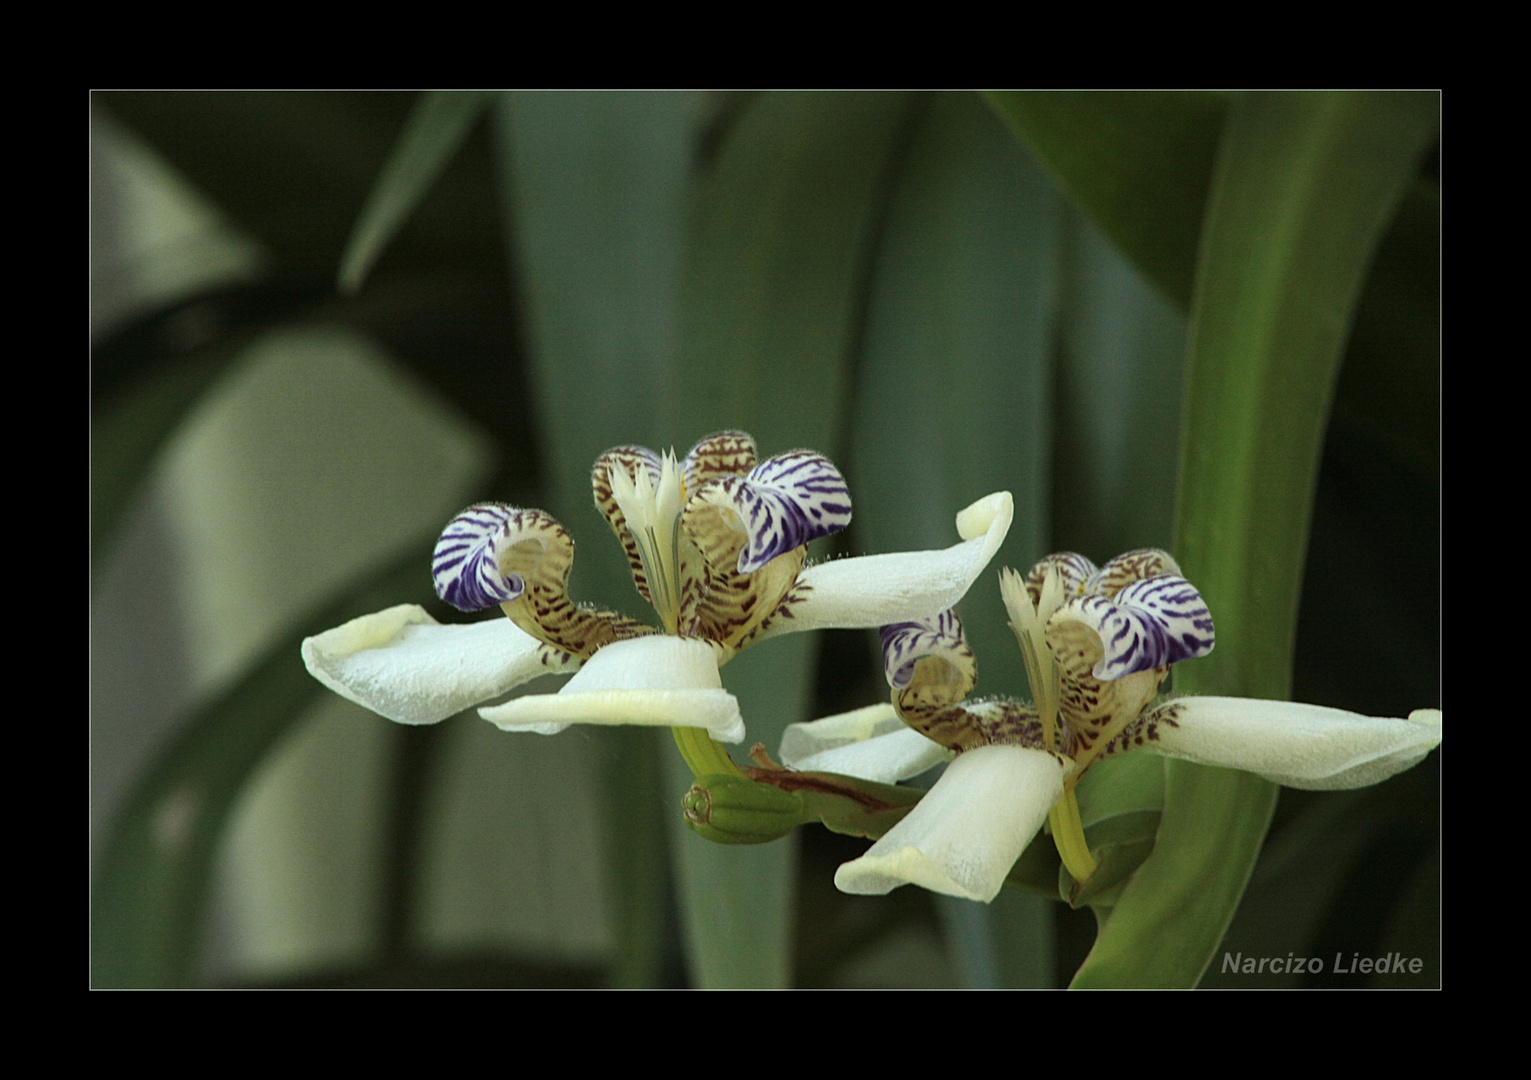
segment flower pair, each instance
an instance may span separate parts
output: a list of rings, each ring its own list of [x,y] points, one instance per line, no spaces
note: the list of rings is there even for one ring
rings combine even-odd
[[[470,506],[446,525],[435,550],[433,572],[438,595],[463,611],[499,606],[508,618],[444,627],[416,605],[398,605],[305,640],[301,651],[308,670],[328,688],[390,719],[407,724],[432,723],[504,695],[542,674],[576,672],[557,694],[527,695],[479,711],[501,729],[555,732],[573,723],[644,724],[704,729],[719,741],[740,742],[745,728],[735,698],[722,688],[718,670],[735,652],[780,633],[832,627],[855,628],[929,617],[956,603],[997,551],[1012,521],[1012,498],[1004,491],[979,500],[956,517],[961,542],[945,550],[843,559],[807,567],[806,544],[845,528],[852,515],[846,483],[830,461],[805,449],[759,461],[750,435],[730,430],[704,438],[681,460],[640,447],[619,447],[600,456],[592,472],[594,500],[628,555],[637,591],[654,606],[660,626],[572,602],[566,591],[575,545],[563,527],[544,511],[492,504]]]
[[[443,627],[418,606],[401,604],[305,640],[301,653],[312,675],[342,695],[400,723],[431,723],[507,694],[543,673],[575,673],[557,694],[525,695],[479,711],[502,729],[552,733],[574,723],[668,725],[698,776],[721,773],[750,786],[712,739],[738,743],[745,734],[737,700],[722,687],[718,669],[739,650],[777,634],[801,630],[880,626],[892,703],[789,728],[780,753],[789,768],[892,783],[956,755],[934,788],[862,857],[841,867],[835,881],[845,892],[882,893],[906,882],[985,902],[994,898],[1022,850],[1048,821],[1064,864],[1080,883],[1095,872],[1073,790],[1097,761],[1136,749],[1253,772],[1290,787],[1364,787],[1410,767],[1441,741],[1439,711],[1422,709],[1399,721],[1283,702],[1193,696],[1153,705],[1171,664],[1206,654],[1215,644],[1212,617],[1200,595],[1164,551],[1133,551],[1098,568],[1077,554],[1050,555],[1025,577],[1004,570],[1001,591],[1025,659],[1035,704],[1003,699],[968,701],[977,673],[953,607],[996,553],[1012,522],[1012,497],[1001,491],[976,502],[956,517],[961,542],[945,550],[849,558],[807,567],[805,546],[848,525],[852,508],[844,480],[827,458],[803,449],[758,462],[752,438],[726,431],[701,440],[682,460],[638,447],[617,447],[598,458],[592,476],[595,501],[627,553],[637,590],[655,609],[660,626],[572,602],[566,593],[574,542],[549,514],[500,504],[473,505],[449,522],[436,547],[432,568],[439,596],[464,611],[500,606],[507,619]]]
[[[1417,710],[1406,720],[1367,717],[1318,706],[1234,698],[1188,697],[1151,705],[1172,663],[1210,653],[1214,643],[1213,620],[1200,595],[1165,552],[1138,550],[1098,568],[1079,555],[1061,553],[1042,560],[1024,580],[1012,570],[1001,571],[1002,595],[1027,666],[1035,704],[1003,699],[967,701],[977,673],[955,614],[882,627],[883,653],[893,704],[788,728],[781,755],[788,767],[890,783],[913,776],[957,753],[933,789],[862,857],[840,867],[835,880],[844,892],[881,894],[909,882],[949,895],[992,901],[1021,852],[1047,821],[1066,868],[1082,884],[1096,867],[1084,837],[1073,789],[1086,770],[1107,757],[1138,750],[1252,772],[1287,786],[1312,789],[1356,788],[1376,783],[1419,762],[1442,739],[1439,710]]]

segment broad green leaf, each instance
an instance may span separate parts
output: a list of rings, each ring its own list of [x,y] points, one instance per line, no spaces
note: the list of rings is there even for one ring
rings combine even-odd
[[[702,169],[684,266],[678,363],[662,411],[678,443],[729,427],[753,433],[764,456],[806,445],[841,461],[840,425],[846,408],[871,248],[887,195],[892,155],[906,117],[907,101],[902,95],[766,94],[748,101]],[[695,983],[705,986],[782,986],[790,984],[796,838],[752,849],[712,845],[674,823],[673,828],[684,926]],[[788,722],[806,719],[816,642],[807,634],[769,641],[732,661],[723,673],[725,686],[738,696],[753,740],[775,748]],[[673,785],[684,779],[677,764],[671,771]]]
[[[144,778],[122,812],[94,870],[92,905],[92,984],[97,987],[176,987],[190,984],[201,933],[213,858],[231,808],[253,771],[299,718],[305,704],[326,691],[306,672],[298,658],[302,637],[387,605],[422,599],[421,553],[416,551],[355,594],[303,619],[300,630],[281,636],[234,686],[200,709]]]
[[[619,545],[592,506],[590,469],[597,456],[613,446],[633,443],[665,447],[689,435],[665,430],[655,420],[665,373],[675,350],[676,284],[692,145],[700,110],[694,96],[681,94],[513,94],[501,99],[497,113],[509,245],[519,268],[530,342],[530,366],[541,428],[548,507],[577,539],[579,558],[572,582],[577,594],[643,619],[654,615],[635,590]],[[587,732],[600,763],[618,957],[612,981],[621,986],[652,986],[660,982],[667,883],[665,820],[681,821],[681,799],[689,784],[668,783],[660,761],[678,757],[668,732],[622,728]]]
[[[1226,105],[1224,97],[1206,93],[1074,92],[990,92],[990,103],[1057,178],[1062,189],[1165,294],[1182,307],[1189,306],[1197,266],[1198,240]]]
[[[905,155],[877,253],[868,304],[865,343],[852,415],[851,489],[856,502],[855,536],[865,550],[875,552],[944,547],[954,541],[956,512],[994,490],[1010,490],[1016,499],[1015,524],[997,563],[976,582],[960,609],[970,644],[978,656],[978,694],[1026,695],[1024,665],[999,597],[996,572],[1002,563],[1026,567],[1048,552],[1054,334],[1059,291],[1061,201],[1046,175],[975,96],[942,94],[927,99]],[[987,908],[945,918],[947,929],[999,945],[1005,961],[981,961],[978,943],[953,943],[971,972],[1004,970],[1028,986],[1051,982],[1050,907],[1031,896],[1006,897],[1006,934],[992,934]]]
[[[1169,548],[1172,537],[1186,335],[1186,317],[1082,213],[1067,215],[1060,338],[1054,387],[1053,518],[1049,551],[1078,551],[1100,564],[1121,553],[1145,547]]]
[[[479,92],[427,91],[417,102],[389,158],[355,224],[341,261],[338,284],[344,294],[358,291],[376,259],[453,157],[486,105],[486,96]]]
[[[1196,582],[1217,618],[1218,649],[1176,673],[1178,691],[1284,698],[1289,689],[1296,614],[1319,453],[1336,374],[1360,291],[1379,239],[1410,183],[1436,123],[1437,98],[1427,94],[1260,94],[1238,99],[1230,112],[1204,226],[1192,320],[1175,552],[1188,577]],[[1124,892],[1073,985],[1192,986],[1200,978],[1233,915],[1269,823],[1277,789],[1250,774],[1168,763],[1165,810],[1157,848]]]

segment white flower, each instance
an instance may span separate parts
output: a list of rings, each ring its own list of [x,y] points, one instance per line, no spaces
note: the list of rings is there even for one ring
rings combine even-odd
[[[1118,753],[1141,751],[1252,772],[1286,786],[1311,789],[1355,788],[1377,783],[1418,763],[1442,739],[1439,710],[1417,710],[1406,719],[1373,718],[1320,706],[1236,698],[1186,697],[1149,707],[1170,664],[1212,650],[1212,622],[1204,603],[1165,552],[1143,551],[1120,557],[1099,570],[1079,555],[1052,555],[1023,580],[1014,571],[1002,571],[1002,593],[1025,658],[1037,705],[1005,700],[964,702],[975,681],[973,662],[954,614],[883,627],[884,657],[894,703],[789,728],[780,751],[785,765],[800,770],[838,773],[886,783],[910,777],[957,753],[930,793],[862,857],[841,866],[834,880],[843,892],[880,894],[909,882],[954,896],[991,901],[1024,848],[1049,819],[1064,862],[1082,883],[1094,869],[1073,798],[1074,784],[1093,763]]]
[[[705,728],[716,739],[737,743],[745,733],[736,701],[721,685],[718,668],[739,650],[777,634],[830,627],[866,627],[932,616],[959,600],[1002,543],[1014,514],[1009,492],[994,493],[968,507],[956,519],[961,542],[945,550],[843,559],[805,568],[806,544],[848,525],[852,509],[844,480],[829,460],[809,450],[794,451],[757,464],[754,441],[742,432],[723,432],[701,440],[682,461],[639,447],[621,447],[604,453],[593,468],[594,499],[628,554],[637,590],[653,604],[663,629],[611,612],[575,605],[566,594],[574,543],[547,513],[497,504],[475,504],[450,521],[436,547],[433,569],[438,595],[465,612],[499,605],[508,619],[454,626],[439,625],[419,606],[403,605],[363,617],[304,641],[301,653],[310,672],[337,693],[399,723],[432,723],[506,694],[540,674],[578,672],[557,694],[524,696],[479,712],[502,729],[552,733],[572,723],[647,724]]]

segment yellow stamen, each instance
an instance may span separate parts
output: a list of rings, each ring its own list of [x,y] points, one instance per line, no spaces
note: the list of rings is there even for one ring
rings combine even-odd
[[[1023,579],[1016,571],[1006,568],[1001,571],[1001,594],[1010,618],[1009,624],[1020,645],[1034,702],[1037,708],[1046,747],[1054,752],[1059,749],[1058,709],[1061,692],[1060,674],[1045,640],[1046,623],[1063,602],[1063,583],[1055,568],[1049,567],[1038,604],[1033,605]]]
[[[1055,844],[1064,865],[1076,882],[1082,885],[1092,877],[1097,868],[1097,864],[1089,850],[1083,828],[1072,780],[1065,784],[1064,795],[1048,814]]]

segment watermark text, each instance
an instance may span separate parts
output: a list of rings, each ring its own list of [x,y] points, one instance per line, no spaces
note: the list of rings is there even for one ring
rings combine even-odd
[[[1364,956],[1358,953],[1336,953],[1331,963],[1320,957],[1300,957],[1292,952],[1283,957],[1257,956],[1225,952],[1221,968],[1222,974],[1270,974],[1274,975],[1291,974],[1418,974],[1423,970],[1424,964],[1422,958],[1405,956],[1395,952],[1378,957]]]

